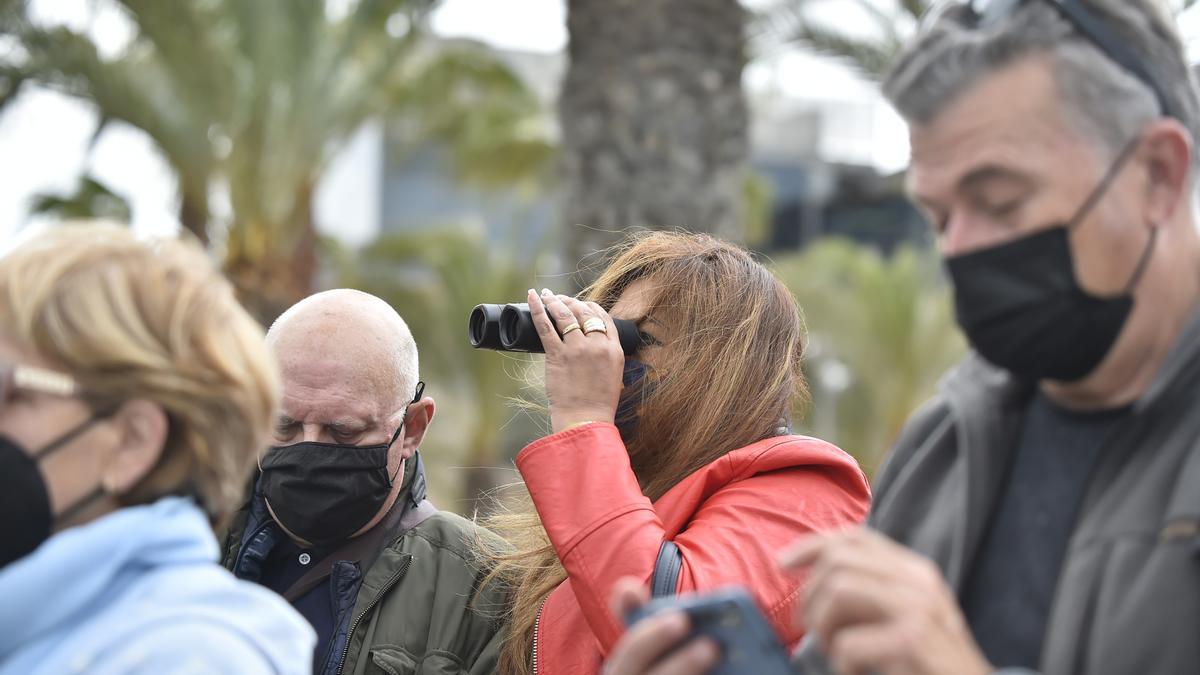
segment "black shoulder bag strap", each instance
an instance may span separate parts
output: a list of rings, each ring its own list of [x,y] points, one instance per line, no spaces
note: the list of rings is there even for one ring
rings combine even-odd
[[[682,564],[682,555],[674,541],[667,540],[662,543],[656,561],[654,571],[651,580],[651,593],[653,598],[669,597],[676,594],[678,586],[678,579]]]

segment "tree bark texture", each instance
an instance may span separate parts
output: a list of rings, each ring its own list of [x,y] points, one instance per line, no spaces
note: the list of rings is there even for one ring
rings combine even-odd
[[[210,242],[208,230],[209,220],[207,197],[195,197],[184,191],[182,195],[179,210],[179,218],[182,228],[193,236],[201,247],[207,248]]]
[[[563,137],[563,165],[567,262],[572,265],[598,250],[617,242],[629,228],[673,229],[708,232],[736,241],[742,239],[742,190],[747,149],[747,111],[741,84],[744,61],[744,11],[737,0],[568,0],[569,66],[560,95],[559,114]],[[585,284],[595,275],[581,272]]]
[[[318,268],[318,240],[313,205],[316,181],[308,181],[297,188],[291,214],[282,222],[269,223],[263,220],[235,223],[228,242],[224,270],[238,291],[240,299],[248,311],[265,326],[269,326],[286,309],[315,291]]]

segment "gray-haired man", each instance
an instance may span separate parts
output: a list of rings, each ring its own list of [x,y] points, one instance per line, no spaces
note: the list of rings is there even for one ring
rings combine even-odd
[[[912,149],[909,191],[934,226],[954,289],[958,319],[975,351],[946,378],[937,397],[913,417],[877,478],[869,530],[807,539],[787,555],[788,564],[808,572],[803,620],[813,638],[797,657],[802,672],[973,674],[1009,668],[1056,673],[1200,673],[1200,417],[1200,244],[1192,205],[1200,111],[1195,87],[1170,20],[1153,0],[995,0],[945,3],[935,8],[884,84],[885,93],[909,123]],[[699,642],[662,658],[664,638],[684,629],[665,618],[631,633],[609,661],[612,672],[700,672],[716,653]]]

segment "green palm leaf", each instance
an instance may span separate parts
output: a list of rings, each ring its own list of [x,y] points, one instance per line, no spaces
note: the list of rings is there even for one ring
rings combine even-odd
[[[231,276],[264,318],[312,289],[318,267],[312,199],[316,184],[337,148],[368,121],[401,117],[418,121],[419,136],[404,139],[413,146],[433,141],[446,146],[458,175],[491,187],[542,176],[555,151],[545,136],[528,132],[545,114],[516,78],[483,52],[444,54],[427,40],[423,28],[432,0],[358,0],[341,16],[331,16],[325,0],[183,0],[166,4],[157,0],[108,0],[134,24],[135,38],[116,57],[103,57],[88,35],[32,22],[25,2],[1,0],[0,34],[16,47],[0,58],[0,107],[30,82],[94,103],[103,119],[125,122],[148,133],[178,176],[183,223],[205,242],[210,230],[224,237],[215,243]],[[225,187],[233,212],[229,223],[210,223],[210,196],[217,187]],[[411,27],[403,34],[393,29],[401,23]]]
[[[775,270],[794,293],[804,311],[812,339],[817,348],[817,362],[809,362],[813,382],[814,408],[836,404],[836,429],[816,429],[821,433],[833,433],[830,439],[854,454],[869,469],[875,467],[912,411],[933,393],[940,376],[964,353],[965,345],[955,325],[948,288],[941,278],[933,252],[903,249],[889,258],[846,240],[823,240],[800,253],[776,260]],[[848,389],[835,402],[820,386],[820,362],[834,359],[844,364],[853,378]]]
[[[872,24],[868,27],[858,26],[832,25],[815,17],[814,11],[819,5],[832,6],[819,0],[782,0],[759,15],[758,24],[760,33],[770,42],[797,43],[817,53],[846,63],[870,79],[880,79],[919,19],[933,3],[929,0],[898,0],[890,6],[882,5],[874,0],[852,0],[855,10],[867,16]],[[845,3],[841,3],[836,9],[844,11]]]

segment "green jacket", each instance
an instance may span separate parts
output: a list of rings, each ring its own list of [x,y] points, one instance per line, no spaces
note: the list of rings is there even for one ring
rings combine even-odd
[[[495,672],[502,638],[499,616],[505,598],[496,588],[480,588],[485,566],[479,562],[474,542],[480,537],[495,538],[490,532],[455,514],[433,510],[433,514],[407,530],[392,517],[380,525],[393,527],[383,538],[386,543],[373,561],[365,561],[365,571],[358,562],[335,562],[328,583],[332,583],[334,605],[340,607],[328,656],[314,665],[314,673],[325,675],[347,674],[430,675],[484,674]],[[257,580],[262,561],[281,532],[267,513],[259,494],[238,514],[224,539],[222,564],[241,578]],[[409,484],[418,484],[419,494],[406,489],[397,501],[399,508],[413,509],[424,500],[424,475],[415,467]],[[424,509],[433,509],[426,500]]]

